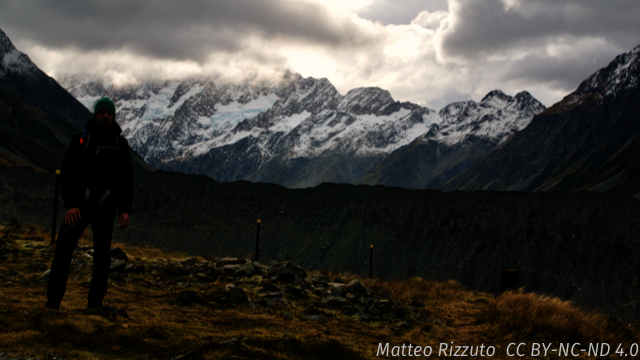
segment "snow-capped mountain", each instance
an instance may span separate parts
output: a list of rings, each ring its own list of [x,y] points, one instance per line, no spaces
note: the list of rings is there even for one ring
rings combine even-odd
[[[585,190],[602,191],[625,196],[640,196],[640,72],[640,45],[627,52],[619,55],[607,66],[597,71],[582,82],[575,91],[542,113],[534,117],[529,126],[517,133],[503,146],[478,161],[468,170],[443,186],[444,190],[471,190],[475,189],[537,191],[576,191]]]
[[[497,89],[489,93],[478,103],[473,101],[452,103],[440,110],[437,121],[433,123],[428,132],[420,136],[409,144],[399,148],[354,182],[361,184],[382,184],[392,186],[412,188],[438,188],[441,184],[464,171],[480,157],[506,142],[515,133],[525,128],[533,117],[546,108],[526,91],[518,93],[514,98]]]
[[[277,183],[289,187],[308,187],[324,182],[353,182],[394,151],[429,133],[432,140],[452,146],[474,136],[488,139],[491,148],[525,126],[534,114],[545,108],[525,91],[513,99],[498,91],[491,92],[478,105],[473,102],[451,104],[439,113],[419,105],[394,101],[388,91],[377,88],[356,88],[342,96],[327,79],[306,78],[287,72],[281,78],[273,79],[248,78],[240,83],[226,82],[219,78],[203,78],[142,84],[119,89],[91,79],[63,78],[60,83],[89,108],[99,97],[108,96],[116,103],[119,123],[130,143],[149,163],[161,169],[204,174],[221,181],[246,180]]]

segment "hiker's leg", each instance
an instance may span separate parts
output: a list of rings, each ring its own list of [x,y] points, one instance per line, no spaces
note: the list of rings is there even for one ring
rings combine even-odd
[[[111,261],[109,253],[111,246],[112,237],[115,215],[115,206],[109,202],[102,205],[96,213],[96,216],[92,219],[91,226],[93,233],[94,250],[93,273],[91,288],[88,295],[88,301],[90,306],[95,305],[100,305],[106,294],[108,282],[108,272],[110,267]]]
[[[47,288],[47,297],[50,304],[59,304],[63,298],[66,288],[70,267],[73,252],[77,245],[79,239],[89,223],[91,215],[84,209],[80,209],[81,217],[78,224],[74,227],[63,223],[57,238],[55,251],[50,271]]]

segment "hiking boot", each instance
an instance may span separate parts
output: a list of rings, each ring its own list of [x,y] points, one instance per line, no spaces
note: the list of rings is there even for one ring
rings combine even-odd
[[[53,310],[58,310],[60,306],[60,303],[58,302],[54,302],[49,300],[45,303],[45,307],[46,307]]]
[[[102,308],[103,306],[102,302],[89,302],[87,306],[87,310],[93,310]]]

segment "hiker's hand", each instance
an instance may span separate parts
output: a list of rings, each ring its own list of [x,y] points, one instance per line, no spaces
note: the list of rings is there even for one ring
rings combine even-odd
[[[127,227],[129,223],[129,215],[125,213],[121,213],[120,215],[118,224],[120,225],[119,229],[123,229]]]
[[[79,208],[73,208],[68,210],[65,216],[65,224],[74,227],[78,224],[79,224],[81,216]]]

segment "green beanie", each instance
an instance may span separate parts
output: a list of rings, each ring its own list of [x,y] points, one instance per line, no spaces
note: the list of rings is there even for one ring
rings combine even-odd
[[[94,117],[98,111],[105,108],[109,109],[113,111],[115,116],[116,110],[115,104],[109,99],[110,98],[104,97],[99,100],[96,103],[94,107]]]

